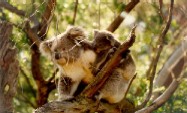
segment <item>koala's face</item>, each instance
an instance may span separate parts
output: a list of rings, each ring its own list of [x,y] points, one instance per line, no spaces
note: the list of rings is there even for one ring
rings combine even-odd
[[[79,59],[80,53],[82,49],[80,42],[86,38],[86,37],[82,29],[75,27],[68,29],[66,32],[57,36],[52,39],[48,40],[45,41],[40,44],[40,50],[44,55],[49,57],[52,61],[60,65],[64,65],[68,63],[74,62],[78,57]]]
[[[117,43],[118,44],[120,45],[120,43],[115,40],[113,35],[110,33],[106,31],[94,31],[94,38],[93,45],[97,53],[99,53],[99,52],[107,50],[107,51],[113,47],[115,47]]]

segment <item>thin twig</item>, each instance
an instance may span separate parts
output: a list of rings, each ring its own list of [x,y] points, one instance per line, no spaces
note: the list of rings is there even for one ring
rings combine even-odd
[[[119,63],[122,58],[122,54],[132,46],[135,41],[135,31],[136,25],[132,30],[127,41],[122,44],[117,50],[114,54],[112,58],[108,61],[98,74],[97,74],[95,79],[86,87],[82,94],[82,95],[90,98],[94,96],[93,95],[99,90],[99,88],[103,86],[103,85],[110,75],[110,74],[113,70],[115,66],[116,67]]]
[[[136,77],[137,76],[137,72],[130,81],[129,85],[128,86],[126,93],[125,91],[125,96],[124,96],[125,98],[129,90],[131,85],[132,85],[132,83]]]
[[[101,25],[101,3],[99,1],[99,8],[98,21],[98,28],[100,31]]]
[[[22,95],[20,96],[18,96],[14,97],[28,104],[34,108],[36,109],[38,107],[30,101],[32,100],[30,99],[21,92],[22,90],[19,88],[17,88],[18,93]],[[22,98],[23,99],[20,98],[21,96]]]
[[[55,77],[55,76],[57,73],[58,72],[58,68],[56,68],[52,75],[53,76],[46,81],[50,82],[53,81]]]
[[[163,4],[163,0],[159,0],[159,13],[164,22],[166,22],[166,20],[163,14],[162,9]]]
[[[73,18],[72,25],[75,25],[76,16],[78,7],[78,0],[76,0],[75,3],[74,13]]]
[[[172,17],[172,13],[174,0],[171,0],[171,2],[169,10],[169,14],[167,20],[167,22],[164,28],[163,29],[162,33],[160,35],[157,43],[159,46],[157,49],[157,53],[155,58],[154,59],[152,63],[153,63],[152,66],[153,66],[151,70],[151,75],[147,75],[150,77],[149,80],[150,83],[149,86],[148,94],[147,94],[145,99],[143,103],[138,106],[137,106],[136,110],[142,109],[142,108],[146,106],[147,103],[150,99],[152,94],[153,86],[153,81],[155,77],[156,70],[158,61],[159,61],[160,55],[163,49],[164,43],[164,39],[166,35],[166,34],[168,31],[171,23]]]
[[[36,92],[33,88],[33,86],[32,86],[30,81],[27,75],[24,70],[20,67],[20,71],[23,75],[28,85],[29,86],[34,97],[36,97]]]

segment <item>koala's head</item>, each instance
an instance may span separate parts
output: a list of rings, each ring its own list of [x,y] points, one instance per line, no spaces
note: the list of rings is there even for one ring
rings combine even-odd
[[[94,33],[94,38],[93,45],[95,49],[95,50],[98,54],[99,52],[107,50],[107,51],[113,47],[119,47],[120,43],[114,38],[113,34],[107,31],[101,31],[95,30]]]
[[[83,29],[79,27],[69,27],[64,33],[60,34],[53,38],[42,42],[40,45],[40,50],[43,55],[48,57],[49,58],[54,62],[60,65],[62,65],[73,62],[75,60],[78,58],[79,58],[81,50],[82,50],[81,42],[85,40],[87,37],[87,36]]]

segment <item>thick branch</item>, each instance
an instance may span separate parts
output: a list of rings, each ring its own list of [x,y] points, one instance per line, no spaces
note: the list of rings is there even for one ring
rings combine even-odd
[[[2,1],[0,1],[0,7],[2,7],[20,16],[24,16],[23,17],[27,14],[22,10],[20,10],[10,4],[4,0]]]
[[[152,94],[153,86],[153,81],[155,77],[156,70],[158,61],[159,61],[160,55],[163,49],[164,43],[164,39],[166,35],[166,33],[167,33],[171,23],[172,17],[172,12],[174,0],[171,0],[171,2],[169,10],[169,14],[167,20],[167,22],[164,28],[163,29],[162,33],[160,35],[157,44],[158,42],[159,47],[157,48],[157,52],[156,56],[153,61],[150,67],[151,73],[151,75],[146,75],[149,76],[150,83],[149,88],[148,94],[147,95],[143,103],[137,107],[137,109],[141,109],[141,108],[145,107],[145,106],[150,99]]]
[[[48,28],[52,18],[56,4],[56,0],[48,0],[48,1],[45,11],[42,16],[42,20],[40,25],[40,29],[38,35],[42,40],[45,38]]]
[[[107,29],[108,31],[113,32],[116,30],[123,21],[124,19],[125,18],[120,15],[122,14],[119,14],[113,21],[109,26]],[[128,4],[127,5],[124,10],[127,14],[128,13],[139,3],[139,0],[133,0]]]
[[[25,29],[24,29],[28,36],[31,41],[32,45],[31,46],[35,44],[36,44],[38,48],[39,46],[41,41],[36,33],[36,32],[33,31],[30,27],[29,23],[26,23],[26,25]]]
[[[11,12],[23,17],[26,17],[27,16],[26,12],[25,12],[22,10],[20,10],[16,7],[12,5],[5,1],[1,1],[0,3],[0,7],[2,7],[10,11]],[[27,20],[26,21],[27,23],[28,19],[35,23],[36,25],[38,22],[38,21],[36,17],[34,16],[36,15],[30,15],[32,16],[28,16],[28,18],[23,21]]]
[[[108,78],[110,74],[113,70],[119,63],[122,58],[122,54],[132,46],[135,41],[135,28],[137,27],[134,27],[131,32],[129,36],[129,39],[120,46],[117,50],[114,55],[106,64],[102,69],[96,76],[96,79],[91,83],[89,85],[83,92],[83,96],[84,95],[87,97],[91,97],[98,91],[101,86],[103,86],[103,85]]]

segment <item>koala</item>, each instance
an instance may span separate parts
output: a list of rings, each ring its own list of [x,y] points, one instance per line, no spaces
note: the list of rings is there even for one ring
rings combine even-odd
[[[109,102],[110,103],[117,103],[121,101],[124,97],[129,85],[130,81],[133,77],[135,75],[136,67],[133,59],[130,53],[126,52],[122,57],[123,57],[120,62],[118,66],[114,69],[110,76],[106,81],[104,85],[100,89],[97,96],[99,100],[103,99]],[[111,57],[117,48],[121,45],[118,41],[114,39],[114,37],[110,32],[104,31],[95,31],[94,34],[94,39],[93,44],[92,44],[97,55],[95,62],[93,67],[95,68],[93,72],[93,74],[97,74],[97,73]]]
[[[64,32],[65,33],[60,34],[53,38],[42,42],[40,45],[40,50],[42,54],[52,60],[57,67],[59,68],[61,75],[59,79],[58,86],[59,100],[68,100],[73,98],[78,86],[80,83],[82,81],[87,84],[93,79],[93,75],[91,69],[91,67],[95,61],[96,57],[96,54],[92,46],[92,43],[87,40],[87,36],[85,32],[82,28],[73,26],[75,27],[66,28],[68,29]]]
[[[95,30],[94,33],[94,39],[92,43],[93,48],[97,55],[96,62],[95,60],[93,67],[94,65],[92,72],[95,76],[96,75],[108,60],[109,59],[109,55],[110,57],[114,52],[121,44],[116,40],[114,38],[113,34],[107,31],[101,31]]]

